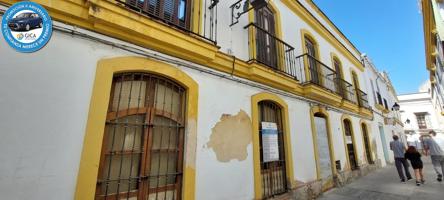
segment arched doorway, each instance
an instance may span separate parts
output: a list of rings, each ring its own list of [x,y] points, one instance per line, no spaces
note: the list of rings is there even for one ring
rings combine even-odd
[[[344,131],[346,139],[346,145],[347,153],[351,170],[357,170],[358,168],[358,162],[357,158],[356,153],[354,142],[354,136],[351,121],[348,119],[344,119],[343,122]]]
[[[364,144],[366,155],[367,160],[368,164],[374,164],[374,162],[372,156],[371,146],[370,139],[367,128],[367,125],[365,123],[361,123],[362,134],[363,136]]]
[[[259,118],[259,139],[260,159],[260,163],[262,186],[262,194],[263,198],[268,198],[280,194],[285,193],[287,189],[286,159],[284,143],[284,138],[283,115],[281,107],[273,101],[267,100],[263,100],[258,103]]]
[[[331,152],[331,139],[329,134],[329,130],[328,119],[326,115],[320,112],[316,112],[313,117],[314,126],[314,130],[316,141],[316,147],[315,151],[317,160],[317,167],[318,179],[322,179],[324,181],[323,189],[329,188],[333,186],[332,184],[328,184],[325,182],[331,181],[334,173],[333,162],[334,159],[333,152]]]

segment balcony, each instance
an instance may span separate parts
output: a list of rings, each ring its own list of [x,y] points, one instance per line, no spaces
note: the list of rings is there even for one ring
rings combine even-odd
[[[301,70],[305,71],[305,76],[301,76],[301,83],[306,84],[310,83],[336,94],[340,95],[341,91],[338,82],[338,78],[336,72],[332,69],[315,58],[308,54],[304,54],[296,57],[296,61]]]
[[[354,88],[352,84],[340,78],[337,79],[339,85],[341,89],[339,93],[344,99],[354,104],[357,104],[357,99],[356,97]]]
[[[346,90],[347,88],[345,87],[341,89],[341,85],[336,72],[323,63],[319,61],[315,58],[308,54],[302,54],[304,55],[297,56],[295,60],[297,68],[298,76],[300,82],[304,87],[305,92],[308,97],[322,101],[331,104],[336,105],[340,105],[342,100],[342,95],[347,94]]]
[[[251,23],[244,27],[249,33],[249,62],[255,62],[259,63],[268,67],[268,68],[297,80],[300,75],[303,72],[295,66],[295,57],[294,48],[274,35],[265,30],[254,23]]]
[[[358,105],[363,108],[370,109],[371,109],[369,105],[368,99],[368,95],[364,92],[358,89],[357,91],[358,99]]]

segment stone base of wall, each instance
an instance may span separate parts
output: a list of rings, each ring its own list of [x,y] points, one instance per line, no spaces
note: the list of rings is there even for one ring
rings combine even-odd
[[[281,199],[308,200],[314,200],[324,192],[322,187],[325,182],[321,180],[317,180],[312,182],[301,185],[290,191],[285,195],[281,197],[275,198],[281,200]],[[344,171],[340,171],[333,179],[335,187],[338,188],[343,187],[348,184],[363,176],[365,176],[374,171],[382,167],[380,160],[376,160],[375,164],[370,165],[366,164],[361,165],[358,170],[349,171],[351,170]]]

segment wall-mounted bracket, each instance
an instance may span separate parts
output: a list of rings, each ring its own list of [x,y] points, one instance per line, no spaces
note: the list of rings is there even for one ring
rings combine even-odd
[[[231,22],[230,27],[238,23],[239,22],[239,18],[244,14],[249,12],[250,10],[254,9],[258,10],[267,5],[267,0],[238,0],[237,2],[230,6],[231,12]],[[250,6],[251,4],[251,8]]]

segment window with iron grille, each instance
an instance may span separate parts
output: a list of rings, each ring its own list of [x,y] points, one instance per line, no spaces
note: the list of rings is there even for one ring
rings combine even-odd
[[[260,140],[260,161],[261,171],[262,187],[263,197],[267,198],[271,197],[275,195],[284,193],[287,191],[286,174],[286,164],[284,146],[284,136],[282,116],[282,111],[280,107],[273,102],[269,101],[262,101],[258,103],[259,109],[259,125],[263,122],[273,123],[276,124],[278,139],[277,137],[279,157],[277,160],[269,161],[264,161],[263,150],[262,124],[259,128]]]
[[[96,199],[181,199],[184,138],[184,129],[185,89],[172,81],[156,75],[141,73],[127,73],[114,76],[113,80],[102,148],[96,192]]]
[[[191,4],[191,0],[125,0],[118,0],[121,1],[125,1],[126,5],[133,9],[137,11],[141,11],[153,17],[161,20],[167,23],[189,30],[190,28]]]
[[[417,120],[418,128],[421,129],[427,129],[426,114],[427,113],[415,113]]]

